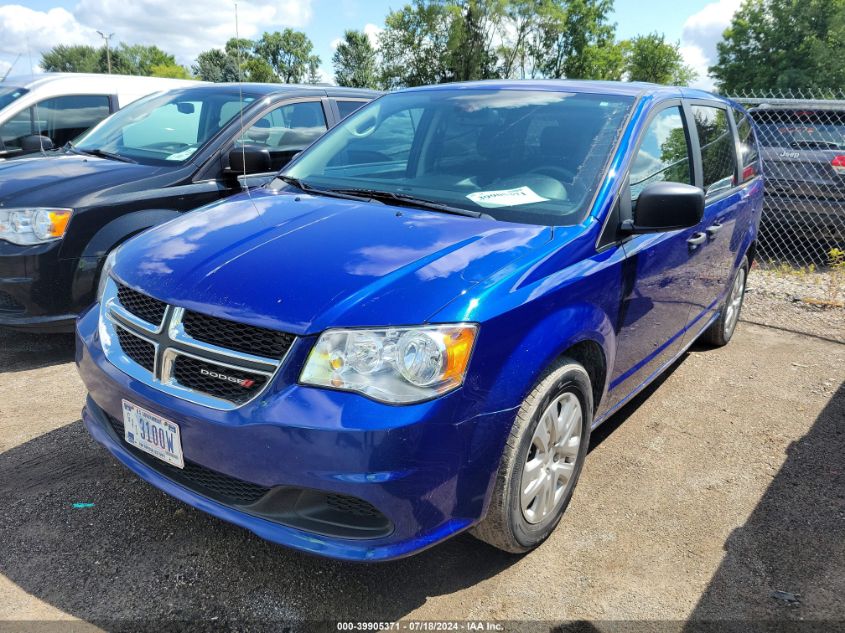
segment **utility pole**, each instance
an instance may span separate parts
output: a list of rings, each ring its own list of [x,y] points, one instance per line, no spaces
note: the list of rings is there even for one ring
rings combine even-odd
[[[106,35],[102,32],[98,30],[97,33],[104,39],[107,55],[107,62],[108,74],[111,74],[112,71],[110,55],[110,39],[113,37],[114,33]]]

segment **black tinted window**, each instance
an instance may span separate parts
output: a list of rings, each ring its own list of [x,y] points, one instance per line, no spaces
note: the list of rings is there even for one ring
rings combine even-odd
[[[268,113],[247,129],[241,137],[240,142],[249,145],[258,145],[270,151],[272,171],[277,171],[289,162],[294,155],[303,150],[326,131],[327,126],[323,109],[320,101],[310,101],[285,104]]]
[[[749,116],[741,111],[734,109],[734,118],[737,125],[737,133],[740,144],[740,148],[743,167],[742,182],[746,182],[757,176],[760,172],[759,159],[759,155],[755,138],[754,127]]]
[[[32,118],[31,113],[32,108],[27,108],[14,115],[4,123],[0,129],[0,140],[2,140],[2,150],[8,152],[14,152],[20,150],[22,138],[33,134]]]
[[[345,118],[367,103],[364,101],[341,100],[336,101],[341,119]]]
[[[642,190],[651,183],[665,181],[692,184],[690,165],[689,143],[680,107],[671,107],[662,111],[652,120],[643,136],[643,140],[631,169],[630,185],[633,199],[636,200]]]
[[[33,107],[33,116],[36,130],[41,134],[50,138],[56,146],[60,146],[75,138],[85,131],[99,122],[110,114],[110,100],[108,96],[102,95],[84,95],[80,96],[64,96],[51,98],[41,102]]]
[[[706,106],[693,106],[692,110],[699,138],[704,176],[704,188],[707,196],[712,196],[732,187],[735,182],[736,162],[734,138],[731,133],[727,116],[727,111],[721,108]]]

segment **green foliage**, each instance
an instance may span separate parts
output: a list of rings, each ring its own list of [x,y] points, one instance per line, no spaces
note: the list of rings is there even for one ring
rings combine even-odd
[[[845,46],[845,0],[744,0],[718,46],[718,61],[710,70],[722,92],[789,90],[813,92],[817,94],[834,91],[845,83],[845,68],[840,58]]]
[[[192,68],[194,74],[197,78],[205,81],[218,82],[235,82],[239,80],[238,62],[236,58],[219,49],[210,49],[199,54],[196,62]]]
[[[624,57],[624,70],[629,81],[640,81],[671,85],[687,85],[696,79],[697,75],[693,69],[683,63],[683,58],[679,49],[679,43],[667,43],[664,35],[656,33],[639,36],[621,43]]]
[[[81,45],[63,45],[59,44],[42,55],[41,66],[46,72],[100,72],[99,67],[100,51],[93,46]]]
[[[266,33],[255,44],[254,49],[255,55],[265,60],[272,68],[281,81],[285,83],[301,83],[311,65],[320,63],[319,57],[313,54],[313,43],[304,33],[287,28],[280,32]]]
[[[434,1],[414,0],[414,4],[407,4],[401,9],[389,13],[385,20],[385,28],[380,37],[380,45],[383,62],[381,76],[382,85],[387,89],[440,83],[451,80],[446,61],[450,35],[450,8],[443,3]]]
[[[343,39],[338,45],[332,59],[336,83],[341,86],[361,88],[376,88],[378,84],[377,54],[366,34],[360,31],[346,30]]]
[[[613,0],[417,0],[387,15],[385,32],[381,35],[382,83],[389,88],[455,81],[497,78],[577,78],[620,79],[623,67],[622,51],[614,42],[615,26],[608,22]]]
[[[151,76],[164,78],[185,79],[194,79],[188,70],[188,69],[183,66],[176,64],[170,65],[166,64],[156,65],[151,68]]]
[[[41,66],[46,72],[77,72],[104,73],[108,72],[108,58],[105,47],[98,48],[84,45],[58,45],[42,55]],[[118,74],[151,76],[155,67],[178,67],[174,56],[163,51],[156,46],[132,45],[121,43],[110,51],[112,72]],[[172,69],[167,72],[178,72]]]

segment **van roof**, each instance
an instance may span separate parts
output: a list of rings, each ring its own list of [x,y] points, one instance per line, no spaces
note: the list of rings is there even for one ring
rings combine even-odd
[[[31,89],[56,82],[73,81],[77,82],[81,80],[110,82],[139,81],[144,82],[149,81],[164,82],[185,83],[186,80],[130,75],[86,73],[69,73],[48,72],[10,76],[0,83],[0,87],[9,85]]]

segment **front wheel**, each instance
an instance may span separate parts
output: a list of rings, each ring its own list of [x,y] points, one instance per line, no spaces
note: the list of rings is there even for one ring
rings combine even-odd
[[[555,528],[569,503],[587,452],[593,412],[592,390],[588,374],[581,365],[570,359],[562,359],[546,372],[521,406],[506,443],[486,518],[471,531],[474,536],[500,549],[515,553],[527,552],[542,543]]]
[[[727,297],[721,308],[719,318],[703,333],[702,338],[706,342],[718,347],[726,345],[731,339],[736,328],[743,303],[749,266],[746,258],[744,258],[736,273]]]

